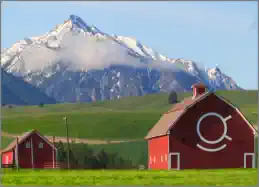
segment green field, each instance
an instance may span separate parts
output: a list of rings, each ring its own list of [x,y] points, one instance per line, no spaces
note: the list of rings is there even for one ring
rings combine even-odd
[[[30,129],[38,129],[43,135],[66,136],[66,131],[63,119],[62,121],[63,116],[67,116],[68,120],[70,136],[75,137],[94,139],[142,139],[158,120],[163,112],[167,111],[172,106],[167,103],[168,94],[152,94],[147,96],[137,97],[129,97],[112,101],[102,101],[89,104],[66,104],[46,105],[42,108],[38,106],[8,108],[4,108],[2,112],[3,117],[2,124],[3,131],[13,133],[19,133],[27,131]],[[229,100],[234,104],[241,109],[241,110],[252,124],[256,123],[258,114],[257,107],[257,91],[219,91],[218,94]],[[179,100],[181,100],[185,97],[190,95],[190,93],[185,93],[183,94],[179,94]]]
[[[14,138],[5,137],[1,137],[1,147],[2,149],[8,146],[14,139]]]
[[[172,106],[168,104],[168,94],[154,94],[141,97],[129,97],[118,100],[98,102],[87,104],[66,104],[46,105],[43,107],[35,106],[8,108],[3,108],[2,113],[2,127],[3,131],[11,133],[21,133],[35,128],[45,135],[66,136],[66,131],[64,123],[63,116],[67,116],[68,120],[70,136],[75,137],[93,139],[113,140],[140,139],[139,141],[126,143],[97,145],[88,145],[95,153],[103,149],[108,153],[116,153],[124,158],[132,161],[132,163],[137,165],[141,164],[147,166],[147,143],[143,138],[159,119],[163,112],[167,111]],[[4,174],[2,180],[3,185],[72,185],[204,185],[221,186],[225,185],[238,186],[248,186],[257,185],[257,169],[226,169],[222,170],[193,170],[173,171],[121,170],[117,171],[113,170],[73,170],[69,171],[65,170],[40,170],[36,171],[28,170],[4,170]],[[252,124],[257,123],[258,116],[257,91],[221,91],[216,93],[229,100],[240,109]],[[70,149],[74,152],[80,152],[85,145],[72,143]],[[7,145],[14,139],[2,137],[2,148]],[[178,94],[180,101],[191,93]]]
[[[41,170],[37,171],[25,170],[15,171],[5,170],[2,179],[2,184],[11,186],[20,185],[32,185],[36,186],[40,185],[51,186],[59,186],[86,185],[90,186],[107,185],[113,186],[114,185],[118,186],[127,185],[151,186],[158,185],[186,185],[209,186],[256,186],[258,182],[258,172],[254,169],[226,169],[222,170],[194,170],[172,171],[167,171],[127,170],[93,170],[89,171],[85,170],[73,170],[69,171],[65,170],[61,171],[57,170]]]

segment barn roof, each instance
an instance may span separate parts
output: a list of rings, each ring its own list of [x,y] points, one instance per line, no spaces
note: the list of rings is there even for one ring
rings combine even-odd
[[[194,104],[203,98],[207,96],[211,92],[207,92],[195,98],[191,97],[189,97],[185,99],[181,102],[174,105],[168,112],[164,113],[162,117],[160,119],[155,125],[149,132],[145,139],[149,139],[154,137],[161,136],[167,134],[169,129],[175,124],[174,122],[185,112],[187,107],[193,104]]]
[[[183,110],[179,110],[174,112],[169,113],[165,113],[156,124],[149,132],[145,139],[148,139],[154,137],[161,136],[167,134],[168,130],[173,122],[177,120],[183,112]]]
[[[162,136],[168,134],[170,129],[176,124],[175,122],[192,106],[203,99],[204,98],[205,98],[211,94],[213,94],[228,104],[232,107],[236,109],[242,117],[248,124],[253,130],[256,134],[257,133],[256,129],[252,126],[242,114],[233,104],[219,96],[218,96],[212,92],[207,92],[205,93],[200,95],[195,98],[191,97],[189,97],[185,99],[181,102],[174,105],[168,112],[164,113],[162,117],[160,119],[155,125],[148,133],[148,135],[144,138],[147,139],[153,138],[155,137]]]
[[[19,144],[23,143],[26,139],[34,133],[35,133],[39,136],[52,147],[55,149],[57,148],[46,138],[40,134],[37,130],[33,129],[33,130],[28,131],[24,133],[20,136],[18,136],[18,144]],[[2,152],[6,152],[11,150],[15,148],[17,144],[17,139],[13,140]]]

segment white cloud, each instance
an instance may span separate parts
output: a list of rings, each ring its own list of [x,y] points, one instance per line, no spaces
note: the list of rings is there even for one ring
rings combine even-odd
[[[168,70],[173,71],[178,71],[182,68],[172,63],[165,62],[159,61],[151,61],[147,64],[141,63],[139,59],[135,57],[128,55],[128,51],[120,45],[108,39],[98,39],[94,37],[90,37],[82,33],[75,36],[72,32],[68,32],[64,37],[60,43],[60,46],[62,46],[62,50],[50,50],[44,47],[34,47],[28,48],[23,51],[21,55],[25,63],[26,70],[35,71],[41,70],[47,67],[62,61],[62,63],[68,66],[71,70],[94,69],[102,69],[109,66],[114,65],[125,65],[135,67],[147,67],[151,68]],[[22,65],[23,61],[19,61],[20,65]],[[31,55],[36,54],[38,55]]]

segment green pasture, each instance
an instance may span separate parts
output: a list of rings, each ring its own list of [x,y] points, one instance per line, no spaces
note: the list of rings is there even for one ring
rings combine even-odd
[[[144,170],[69,170],[29,170],[22,170],[18,171],[14,170],[4,170],[2,177],[2,184],[6,186],[27,185],[40,186],[73,186],[77,185],[98,186],[102,185],[113,186],[118,185],[122,186],[125,185],[154,186],[165,185],[169,186],[174,185],[184,185],[207,186],[256,186],[258,182],[258,171],[255,169],[225,169],[223,170],[193,170],[171,171],[166,170],[162,171],[156,170],[152,171]]]
[[[1,137],[1,148],[3,149],[7,147],[14,139],[15,138],[5,137]]]
[[[152,94],[140,97],[128,97],[117,100],[101,101],[93,103],[75,104],[68,104],[45,105],[44,107],[34,106],[7,108],[3,108],[2,113],[2,130],[11,133],[21,133],[29,130],[30,129],[36,129],[45,135],[66,136],[66,131],[63,116],[67,116],[69,128],[70,136],[74,137],[94,139],[143,139],[143,138],[159,119],[163,112],[167,111],[172,106],[168,104],[168,94],[163,93],[159,94]],[[238,106],[252,124],[256,123],[258,118],[257,101],[257,91],[219,91],[218,94],[231,101],[234,105]],[[190,95],[190,93],[185,93],[183,94],[178,94],[179,101],[185,97]]]

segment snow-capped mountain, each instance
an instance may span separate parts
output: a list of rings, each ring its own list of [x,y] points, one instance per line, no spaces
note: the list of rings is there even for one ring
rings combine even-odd
[[[221,72],[219,68],[207,69],[201,67],[193,61],[185,60],[181,58],[175,59],[169,58],[155,51],[132,37],[127,37],[107,34],[99,30],[97,27],[88,25],[80,18],[72,14],[64,23],[41,36],[28,38],[17,42],[10,48],[1,50],[1,64],[4,70],[16,76],[22,77],[25,81],[38,87],[48,95],[59,101],[69,102],[101,100],[118,98],[131,95],[143,95],[148,93],[178,91],[190,91],[191,85],[199,81],[203,81],[212,89],[240,89],[230,77]]]

